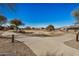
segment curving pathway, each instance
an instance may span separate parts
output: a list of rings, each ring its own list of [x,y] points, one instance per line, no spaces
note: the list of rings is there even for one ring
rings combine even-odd
[[[44,56],[48,55],[53,56],[51,55],[55,56],[53,55],[57,56],[55,55],[59,56],[64,55],[70,56],[68,55],[72,56],[73,54],[75,56],[79,55],[79,50],[78,50],[74,48],[72,48],[64,44],[65,41],[71,40],[75,38],[75,35],[73,34],[67,33],[69,34],[61,35],[63,36],[53,37],[31,37],[23,35],[22,35],[15,39],[25,43],[27,45],[31,48],[36,55],[40,56]]]

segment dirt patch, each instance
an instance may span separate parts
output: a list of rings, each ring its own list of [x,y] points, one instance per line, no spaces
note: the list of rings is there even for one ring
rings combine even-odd
[[[16,40],[15,39],[15,43],[11,43],[11,39],[7,39],[6,37],[6,39],[2,38],[0,38],[0,56],[11,56],[9,55],[14,56],[35,56],[35,55],[31,49],[26,45],[23,43]]]
[[[76,39],[72,39],[74,40],[67,41],[63,43],[66,44],[66,45],[79,50],[79,42],[76,41]]]

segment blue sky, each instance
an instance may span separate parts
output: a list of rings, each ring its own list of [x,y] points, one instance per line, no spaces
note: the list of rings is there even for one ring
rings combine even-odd
[[[15,7],[15,12],[12,12],[12,11],[7,8],[9,7],[1,6],[0,7],[0,12],[3,12],[0,14],[2,14],[8,18],[8,20],[13,20],[11,19],[17,18],[21,19],[22,22],[27,26],[42,27],[44,27],[50,24],[51,24],[57,27],[61,27],[69,25],[73,25],[73,24],[75,20],[75,19],[71,14],[71,12],[75,9],[79,7],[79,4],[71,4],[65,3],[67,4],[63,3],[23,3],[25,4],[21,3],[17,3]]]

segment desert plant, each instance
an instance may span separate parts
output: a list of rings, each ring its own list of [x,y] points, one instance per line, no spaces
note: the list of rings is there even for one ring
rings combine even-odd
[[[42,28],[42,30],[46,28],[42,27],[41,30]]]
[[[76,18],[75,23],[75,25],[79,25],[79,8],[78,8],[74,10],[73,9],[72,15]]]
[[[6,7],[7,8],[13,12],[15,12],[15,8],[16,4],[14,3],[0,3],[0,6],[4,8]],[[2,10],[1,9],[1,11],[2,11]]]
[[[0,16],[0,26],[1,26],[7,22],[7,18],[5,16],[1,15]]]
[[[31,30],[32,29],[29,25],[28,27],[27,25],[26,30]]]
[[[14,19],[10,21],[10,25],[11,23],[12,27],[13,25],[16,30],[16,32],[20,25],[23,25],[23,23],[18,19]]]
[[[52,25],[48,25],[46,28],[46,30],[50,31],[54,30],[54,26]]]
[[[32,27],[32,30],[35,30],[35,27]]]

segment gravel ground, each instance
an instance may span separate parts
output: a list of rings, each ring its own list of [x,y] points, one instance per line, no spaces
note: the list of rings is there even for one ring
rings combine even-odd
[[[26,45],[23,43],[16,40],[15,41],[14,43],[11,43],[11,39],[4,38],[0,38],[0,56],[35,56],[35,55],[31,49]]]

